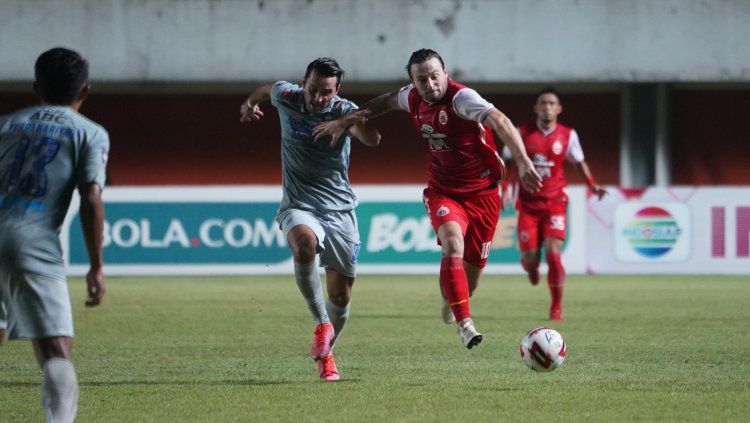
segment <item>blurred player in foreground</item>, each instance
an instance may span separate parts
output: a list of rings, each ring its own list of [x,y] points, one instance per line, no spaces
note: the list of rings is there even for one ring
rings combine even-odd
[[[75,188],[80,192],[80,217],[90,262],[90,269],[86,276],[88,296],[87,306],[99,305],[105,292],[104,276],[102,271],[103,207],[101,196],[109,147],[107,130],[77,113],[89,92],[88,63],[76,52],[62,48],[55,48],[41,54],[35,64],[34,89],[42,104],[0,117],[0,238],[0,294],[7,308],[7,337],[31,339],[38,363],[43,371],[41,394],[43,408],[48,422],[71,422],[75,417],[78,399],[78,381],[71,357],[73,330],[71,307],[58,234]]]
[[[552,88],[545,88],[539,93],[534,108],[536,120],[518,128],[526,149],[543,181],[541,190],[533,192],[522,187],[518,192],[516,207],[518,211],[518,233],[519,245],[522,255],[521,263],[532,285],[537,285],[539,278],[540,250],[544,247],[544,253],[548,266],[548,284],[551,296],[551,304],[549,314],[551,320],[562,320],[562,298],[565,273],[561,260],[562,246],[567,234],[567,212],[568,198],[566,190],[567,182],[564,175],[564,164],[566,160],[574,164],[578,170],[584,177],[591,192],[600,200],[608,192],[601,186],[596,183],[584,159],[584,154],[576,131],[558,122],[557,118],[563,110],[557,92]],[[503,194],[502,198],[504,209],[511,203],[511,194],[506,190]],[[510,153],[504,150],[504,155]]]
[[[401,89],[376,97],[363,106],[363,110],[338,121],[319,125],[315,131],[317,137],[330,135],[335,137],[363,117],[370,119],[392,110],[401,110],[410,114],[420,143],[424,145],[430,178],[423,195],[423,201],[442,249],[440,272],[440,282],[444,299],[443,318],[446,323],[457,322],[459,336],[464,346],[469,349],[482,342],[482,335],[476,329],[470,315],[469,298],[476,288],[489,254],[500,211],[499,181],[505,179],[506,169],[497,152],[492,130],[500,137],[519,164],[521,182],[531,192],[539,188],[540,180],[511,121],[502,113],[473,90],[450,79],[440,55],[433,50],[421,49],[412,54],[406,67],[411,83]]]
[[[7,314],[4,303],[2,300],[2,291],[0,288],[0,344],[4,343],[7,325]]]
[[[264,117],[259,104],[268,100],[277,108],[281,125],[281,142],[283,195],[276,219],[288,242],[293,255],[296,281],[316,324],[310,356],[317,362],[321,380],[338,381],[340,377],[331,350],[349,318],[351,292],[356,274],[356,265],[360,248],[360,240],[355,208],[358,202],[351,188],[348,173],[352,136],[369,146],[377,146],[380,141],[379,131],[367,127],[363,119],[353,125],[341,140],[315,140],[311,131],[319,123],[337,118],[358,108],[355,104],[337,96],[344,72],[332,58],[319,58],[309,64],[301,86],[284,81],[258,87],[240,107],[241,121],[252,123]],[[328,296],[325,302],[319,273],[316,264],[316,254],[320,254],[320,266],[325,268]]]

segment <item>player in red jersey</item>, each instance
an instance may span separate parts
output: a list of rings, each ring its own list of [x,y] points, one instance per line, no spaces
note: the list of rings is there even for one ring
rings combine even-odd
[[[440,281],[443,294],[453,318],[446,322],[457,321],[459,335],[464,346],[471,348],[481,342],[482,336],[474,327],[469,308],[469,298],[477,286],[479,278],[486,263],[501,208],[497,182],[505,179],[506,168],[496,149],[493,137],[493,130],[508,148],[517,164],[521,184],[531,193],[539,189],[541,181],[524,149],[522,142],[510,120],[475,91],[450,79],[441,57],[434,50],[423,49],[412,53],[406,69],[412,83],[398,90],[371,99],[361,110],[338,120],[321,124],[314,131],[316,137],[331,135],[335,141],[349,125],[362,119],[367,120],[392,110],[402,110],[410,114],[420,142],[424,145],[430,178],[423,196],[425,206],[442,249]]]
[[[519,245],[522,255],[521,263],[533,286],[539,282],[540,251],[543,246],[548,268],[548,284],[551,296],[550,320],[562,320],[562,297],[565,273],[560,257],[563,243],[567,234],[567,210],[568,198],[566,190],[567,182],[564,175],[564,164],[566,160],[574,164],[583,175],[591,192],[600,199],[608,193],[603,187],[595,182],[585,160],[579,139],[575,130],[556,121],[563,107],[555,90],[549,86],[539,93],[534,108],[536,120],[518,128],[526,150],[543,182],[541,190],[534,192],[521,188],[518,192],[516,207],[518,214],[518,233]],[[509,191],[503,190],[502,199],[504,209],[511,202]]]

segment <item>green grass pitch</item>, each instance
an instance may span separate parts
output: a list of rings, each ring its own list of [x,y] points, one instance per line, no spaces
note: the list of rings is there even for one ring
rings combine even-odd
[[[318,380],[316,366],[307,358],[313,325],[292,277],[223,277],[109,278],[106,300],[99,309],[83,309],[84,284],[81,279],[70,280],[77,333],[73,352],[81,386],[78,422],[143,421],[360,422],[631,421],[750,421],[750,277],[684,276],[568,276],[565,297],[565,321],[552,324],[566,339],[569,353],[563,367],[549,374],[536,374],[523,365],[518,352],[519,340],[529,328],[551,324],[545,320],[549,297],[544,281],[534,288],[521,276],[485,276],[471,303],[475,322],[486,340],[471,351],[461,346],[454,327],[442,324],[436,276],[362,276],[355,283],[351,319],[334,352],[343,381],[329,384]],[[42,421],[39,393],[40,375],[28,342],[15,341],[0,345],[0,421]]]

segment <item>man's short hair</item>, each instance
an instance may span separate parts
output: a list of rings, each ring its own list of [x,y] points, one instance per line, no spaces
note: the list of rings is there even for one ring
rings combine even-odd
[[[313,70],[319,75],[327,77],[337,77],[337,85],[340,84],[341,80],[345,73],[340,67],[335,59],[326,57],[320,57],[311,62],[307,67],[304,79],[307,80]]]
[[[444,62],[442,58],[436,51],[429,49],[421,49],[413,52],[405,68],[411,80],[411,65],[423,63],[433,58],[437,58],[443,68],[445,67]]]
[[[88,62],[76,52],[65,48],[58,47],[48,50],[39,56],[35,64],[35,76],[37,91],[42,100],[50,104],[69,105],[75,101],[84,85],[88,83]]]
[[[536,97],[536,101],[538,101],[541,96],[545,94],[554,94],[557,99],[559,103],[560,101],[560,97],[556,89],[552,86],[546,86],[539,91]]]

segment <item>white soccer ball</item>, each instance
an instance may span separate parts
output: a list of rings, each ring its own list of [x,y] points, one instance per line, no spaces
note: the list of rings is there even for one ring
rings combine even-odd
[[[566,354],[566,347],[564,339],[558,332],[551,328],[547,327],[538,327],[528,332],[522,339],[520,347],[520,354],[523,361],[530,369],[539,372],[548,372],[554,370],[563,364]]]

